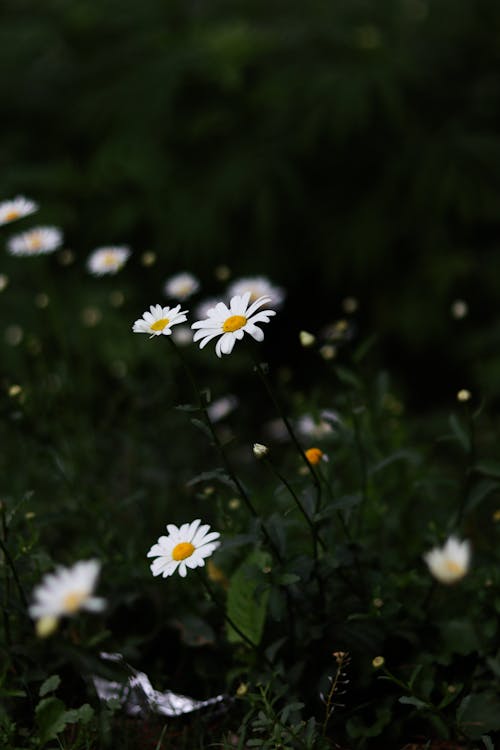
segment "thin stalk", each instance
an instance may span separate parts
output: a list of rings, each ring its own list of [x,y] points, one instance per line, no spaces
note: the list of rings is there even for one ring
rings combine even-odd
[[[361,474],[361,486],[362,500],[358,520],[358,535],[362,529],[364,512],[366,507],[368,481],[366,455],[365,450],[362,442],[360,426],[357,413],[355,408],[351,407],[351,413],[353,418],[355,442],[358,454]]]
[[[215,595],[212,589],[199,569],[198,572],[198,577],[213,603],[220,609],[225,619],[228,623],[249,646],[259,654],[263,656],[269,667],[273,668],[273,665],[266,655],[236,624],[232,618],[228,615],[225,607],[218,599]]]
[[[316,500],[315,513],[319,512],[321,497],[321,484],[317,474],[313,466],[307,458],[304,450],[300,444],[292,427],[280,403],[274,393],[265,372],[264,371],[261,364],[255,356],[254,361],[255,368],[274,406],[277,412],[282,420],[289,435],[313,480],[317,492]]]
[[[473,470],[476,460],[476,448],[475,431],[474,418],[468,400],[465,404],[465,408],[469,437],[469,445],[467,453],[467,462],[465,468],[463,487],[460,499],[456,522],[456,526],[460,527],[462,523],[467,499],[471,485]]]
[[[189,366],[181,350],[169,336],[168,339],[176,352],[185,370],[192,387],[197,397],[199,410],[202,412],[213,441],[221,457],[225,469],[235,486],[252,516],[257,520],[259,524],[266,541],[273,552],[278,561],[282,563],[282,558],[278,548],[266,528],[262,520],[258,514],[248,494],[233,470],[223,446],[211,420],[203,397]]]
[[[27,610],[28,604],[22,585],[18,576],[16,568],[13,560],[7,548],[2,539],[0,539],[0,547],[4,555],[6,561],[11,570],[12,574],[18,590],[19,596],[23,605]]]
[[[286,478],[278,469],[273,462],[268,456],[264,456],[264,461],[271,469],[286,488],[293,499],[297,507],[305,519],[311,531],[313,542],[314,559],[317,559],[317,548],[319,544],[324,551],[326,546],[313,522],[307,513],[295,491]]]
[[[363,571],[357,551],[356,545],[343,514],[340,508],[336,513],[343,531],[345,537],[352,552],[354,560],[354,564],[360,581],[359,593],[362,599],[368,599],[368,591]],[[320,474],[329,496],[332,501],[335,499],[333,491],[330,484],[324,476]],[[351,586],[352,582],[348,581]]]

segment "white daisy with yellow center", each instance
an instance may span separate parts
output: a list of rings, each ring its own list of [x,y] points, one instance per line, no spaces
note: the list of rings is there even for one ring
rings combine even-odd
[[[193,275],[187,272],[182,272],[170,278],[165,282],[164,291],[167,297],[182,301],[188,298],[198,291],[200,284],[197,278]]]
[[[236,295],[240,296],[248,292],[250,293],[250,302],[254,302],[261,297],[269,297],[274,307],[280,307],[285,298],[285,292],[283,288],[272,284],[266,277],[260,276],[254,277],[243,277],[232,282],[228,288],[228,294],[230,298]]]
[[[193,337],[193,342],[201,339],[200,350],[212,339],[221,336],[216,345],[216,353],[219,358],[224,354],[230,354],[237,340],[241,340],[246,332],[259,343],[264,337],[263,331],[255,324],[269,322],[270,317],[276,314],[274,310],[261,310],[257,312],[259,308],[271,301],[269,297],[261,297],[254,302],[250,304],[250,291],[240,296],[236,295],[231,299],[229,307],[221,301],[208,311],[208,319],[196,322],[190,327],[197,329]]]
[[[153,576],[161,575],[165,578],[172,575],[178,570],[180,577],[186,577],[188,568],[192,569],[205,566],[205,559],[213,554],[220,544],[218,540],[221,535],[217,532],[210,532],[210,525],[201,525],[200,518],[190,523],[183,524],[180,528],[172,524],[167,525],[168,536],[161,536],[148,552],[146,556],[157,558],[149,565]]]
[[[45,575],[41,582],[33,591],[32,597],[33,601],[29,608],[29,613],[32,618],[38,621],[53,622],[64,616],[72,616],[81,610],[96,612],[103,610],[105,606],[105,600],[93,595],[100,569],[100,564],[97,560],[79,561],[71,567],[58,567],[55,572]]]
[[[126,246],[111,246],[98,248],[90,255],[87,261],[87,267],[90,272],[97,276],[109,274],[114,274],[123,267],[130,255],[130,249]]]
[[[0,203],[0,225],[4,225],[29,215],[37,211],[39,207],[37,203],[22,196],[17,196],[16,199],[4,201]]]
[[[433,576],[440,582],[446,584],[451,584],[459,580],[465,576],[469,569],[470,561],[470,545],[468,541],[460,541],[456,537],[450,536],[442,548],[434,548],[424,555],[424,559],[428,566]]]
[[[63,235],[61,230],[56,227],[48,226],[50,227],[37,227],[17,235],[12,236],[7,243],[7,249],[10,254],[17,256],[31,256],[50,253],[54,251],[62,245],[63,241]]]
[[[171,335],[172,331],[172,326],[185,322],[187,319],[186,314],[188,310],[180,311],[180,304],[174,308],[164,307],[158,304],[150,306],[150,310],[145,312],[142,318],[135,321],[133,325],[133,332],[140,333],[146,333],[150,335],[150,338],[160,335]]]

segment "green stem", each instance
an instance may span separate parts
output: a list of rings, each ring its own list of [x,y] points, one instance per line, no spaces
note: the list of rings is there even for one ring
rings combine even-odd
[[[362,442],[360,426],[357,413],[355,408],[351,406],[351,413],[353,418],[355,442],[358,454],[361,474],[361,486],[362,500],[358,520],[358,534],[360,534],[362,530],[364,513],[366,507],[367,497],[367,489],[368,485],[367,470],[366,453]]]
[[[282,558],[278,548],[266,528],[262,520],[258,514],[249,496],[232,468],[223,446],[211,420],[204,399],[188,364],[181,350],[169,336],[168,338],[169,342],[176,352],[185,370],[189,380],[198,400],[198,408],[202,413],[214,443],[222,459],[226,471],[239,493],[252,516],[258,521],[262,532],[269,546],[272,550],[277,560],[282,563]]]
[[[293,499],[297,507],[305,519],[310,528],[313,540],[313,544],[314,558],[317,559],[317,548],[319,544],[324,551],[326,546],[319,534],[315,525],[307,513],[299,498],[285,476],[283,476],[269,456],[265,456],[264,460],[278,478],[286,488]]]
[[[27,610],[28,604],[22,585],[18,576],[16,568],[13,560],[7,548],[2,539],[0,539],[0,547],[4,555],[5,559],[7,563],[10,568],[19,593],[19,596],[23,605]]]
[[[474,466],[476,462],[476,445],[474,419],[469,402],[465,402],[465,407],[469,436],[469,448],[467,452],[467,462],[465,467],[465,471],[462,491],[458,510],[457,514],[456,525],[459,528],[462,524],[467,498],[470,490],[472,479]]]
[[[307,458],[304,450],[300,444],[290,423],[280,403],[274,393],[271,387],[268,379],[258,359],[254,356],[254,362],[255,368],[275,408],[278,414],[282,420],[289,435],[313,480],[316,489],[317,497],[316,495],[315,515],[319,512],[321,500],[321,484],[318,476],[313,466]]]
[[[266,655],[236,624],[232,618],[228,615],[226,609],[216,596],[200,570],[197,569],[198,577],[213,603],[220,609],[226,621],[245,642],[254,650],[259,654],[263,656],[269,667],[274,667]]]

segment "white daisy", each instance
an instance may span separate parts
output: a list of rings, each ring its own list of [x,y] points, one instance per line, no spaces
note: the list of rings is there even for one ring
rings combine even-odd
[[[99,276],[107,274],[114,274],[123,267],[130,255],[130,249],[126,246],[108,246],[95,249],[89,257],[87,261],[87,267],[89,271],[95,275]]]
[[[424,559],[428,566],[433,576],[442,583],[449,584],[456,582],[465,576],[468,571],[470,562],[470,545],[468,541],[461,542],[456,537],[450,536],[442,548],[436,547],[424,555]]]
[[[7,249],[10,254],[18,256],[30,256],[49,253],[53,252],[62,245],[63,237],[61,230],[56,227],[37,227],[20,234],[12,236],[7,243]]]
[[[31,214],[38,210],[39,207],[37,203],[22,196],[18,196],[14,199],[5,201],[0,204],[0,225],[4,225],[11,222]]]
[[[271,301],[268,297],[262,297],[249,305],[250,291],[240,296],[235,296],[231,299],[229,309],[224,303],[220,302],[213,308],[208,311],[208,319],[195,322],[191,327],[197,330],[193,337],[193,342],[201,339],[200,349],[217,336],[222,336],[216,345],[216,353],[219,358],[223,354],[230,354],[236,341],[242,339],[246,332],[259,342],[263,340],[264,334],[255,323],[268,323],[270,317],[276,314],[274,310],[265,310],[257,311],[262,305]]]
[[[274,307],[279,307],[283,302],[285,298],[285,292],[283,288],[274,285],[265,277],[259,276],[253,277],[243,277],[231,283],[228,289],[228,294],[230,298],[236,295],[240,296],[250,291],[250,302],[254,302],[259,298],[264,296],[269,297]]]
[[[136,320],[133,325],[133,332],[150,334],[150,338],[160,335],[171,335],[172,332],[171,327],[187,320],[186,314],[188,310],[180,311],[180,304],[174,308],[164,307],[158,304],[150,306],[150,311],[146,311],[141,319]]]
[[[182,272],[170,278],[165,282],[164,291],[167,297],[183,301],[197,292],[200,286],[198,279],[188,272]]]
[[[190,523],[183,524],[180,528],[172,524],[167,524],[168,536],[161,536],[148,552],[147,556],[156,558],[150,565],[153,576],[161,575],[165,578],[173,574],[178,569],[180,577],[185,577],[187,573],[187,568],[203,567],[205,563],[205,558],[210,557],[220,544],[217,540],[221,535],[217,532],[209,532],[210,525],[200,525],[200,518]]]
[[[54,573],[45,575],[42,581],[33,591],[33,602],[29,608],[29,613],[31,617],[37,620],[44,618],[59,618],[63,616],[71,616],[83,609],[94,612],[101,611],[105,605],[105,600],[92,596],[100,570],[100,564],[97,560],[79,561],[70,568],[59,566]]]

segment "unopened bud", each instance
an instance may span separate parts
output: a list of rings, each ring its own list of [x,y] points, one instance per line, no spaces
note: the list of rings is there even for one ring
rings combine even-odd
[[[253,452],[254,456],[258,459],[264,458],[268,453],[269,449],[266,445],[258,443],[254,443],[253,448]]]
[[[299,332],[299,337],[301,345],[306,348],[313,346],[316,340],[315,336],[308,332],[303,330]]]

